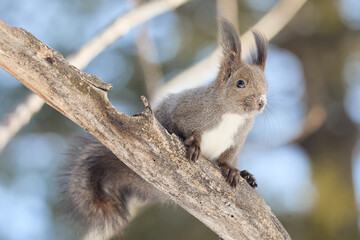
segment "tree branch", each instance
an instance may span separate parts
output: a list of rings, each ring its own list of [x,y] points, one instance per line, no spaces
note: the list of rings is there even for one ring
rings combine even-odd
[[[146,107],[146,111],[131,117],[117,111],[108,100],[106,91],[112,87],[95,76],[84,73],[74,67],[69,65],[61,55],[38,40],[32,35],[24,30],[10,27],[0,19],[0,67],[9,73],[42,98],[50,105],[96,137],[129,167],[160,190],[168,194],[170,198],[205,224],[225,240],[242,239],[290,239],[288,234],[260,196],[243,180],[236,189],[231,188],[224,180],[218,168],[202,157],[195,163],[186,160],[183,144],[176,135],[169,135],[165,129],[156,120],[147,101],[143,98]]]
[[[96,36],[73,55],[69,56],[67,60],[73,65],[80,69],[84,69],[93,59],[116,40],[127,33],[130,29],[142,24],[150,19],[163,13],[177,8],[188,2],[190,0],[160,0],[154,1],[142,5],[117,18],[113,23]],[[17,105],[16,109],[7,115],[6,119],[0,123],[0,153],[14,135],[15,136],[20,129],[25,126],[36,113],[40,111],[44,103],[43,100],[34,94],[30,94],[25,101]]]
[[[122,16],[117,19],[108,27],[83,47],[74,57],[70,56],[69,59],[75,66],[81,69],[88,65],[88,63],[100,53],[108,46],[120,37],[124,35],[134,27],[144,23],[154,17],[169,11],[177,8],[188,2],[190,0],[157,0],[159,1],[154,1],[141,5],[137,8]]]

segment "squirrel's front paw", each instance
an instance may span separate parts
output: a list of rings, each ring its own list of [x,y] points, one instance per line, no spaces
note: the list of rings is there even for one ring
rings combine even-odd
[[[245,170],[244,170],[240,172],[241,177],[243,177],[248,183],[252,188],[256,188],[257,186],[256,180],[255,179],[252,174]]]
[[[243,171],[241,171],[224,163],[220,163],[219,166],[221,170],[223,175],[226,179],[226,180],[232,187],[236,187],[240,180],[240,177],[242,177],[247,181],[250,186],[254,188],[258,186],[257,185],[255,181],[255,179],[252,174],[251,174],[245,170]]]
[[[221,170],[223,175],[226,179],[226,180],[232,187],[236,187],[240,180],[240,172],[239,170],[224,163],[220,163],[219,166]]]
[[[195,161],[199,158],[201,150],[200,149],[200,144],[198,140],[193,136],[189,136],[184,142],[184,144],[188,147],[187,154],[187,158],[190,160]]]

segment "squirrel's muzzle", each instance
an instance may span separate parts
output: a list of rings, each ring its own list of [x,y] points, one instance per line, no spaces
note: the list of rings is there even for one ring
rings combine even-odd
[[[262,94],[257,102],[258,106],[258,110],[263,110],[263,109],[265,106],[267,102],[266,95]]]

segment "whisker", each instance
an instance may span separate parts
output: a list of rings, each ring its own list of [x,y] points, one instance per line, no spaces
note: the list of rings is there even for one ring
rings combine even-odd
[[[277,120],[276,122],[276,118],[273,117],[271,113],[272,112],[272,108],[271,105],[267,105],[265,109],[264,110],[265,130],[266,144],[270,147],[274,147],[274,139],[276,139],[276,136],[278,131],[276,130],[280,129],[280,125],[279,124]]]

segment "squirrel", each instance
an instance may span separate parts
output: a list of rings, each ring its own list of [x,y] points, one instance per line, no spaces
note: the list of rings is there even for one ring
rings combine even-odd
[[[249,62],[243,61],[241,57],[241,44],[239,36],[233,25],[227,20],[223,18],[219,20],[220,42],[224,55],[216,79],[207,86],[190,89],[166,96],[154,109],[154,114],[157,119],[169,133],[173,133],[182,138],[187,149],[187,158],[192,161],[196,161],[201,154],[206,158],[219,166],[225,179],[232,187],[236,187],[242,176],[253,188],[257,187],[254,176],[246,171],[239,171],[236,167],[239,153],[252,126],[256,115],[262,112],[266,104],[267,88],[267,83],[264,72],[267,55],[267,43],[264,37],[260,33],[253,31],[257,50],[252,54]],[[126,225],[130,216],[129,209],[129,203],[130,199],[151,200],[157,202],[165,202],[169,200],[165,195],[143,179],[123,163],[108,149],[90,135],[78,138],[77,145],[70,150],[69,155],[60,175],[60,183],[62,187],[61,200],[64,211],[69,213],[72,220],[77,224],[83,239],[106,239],[121,232]]]

